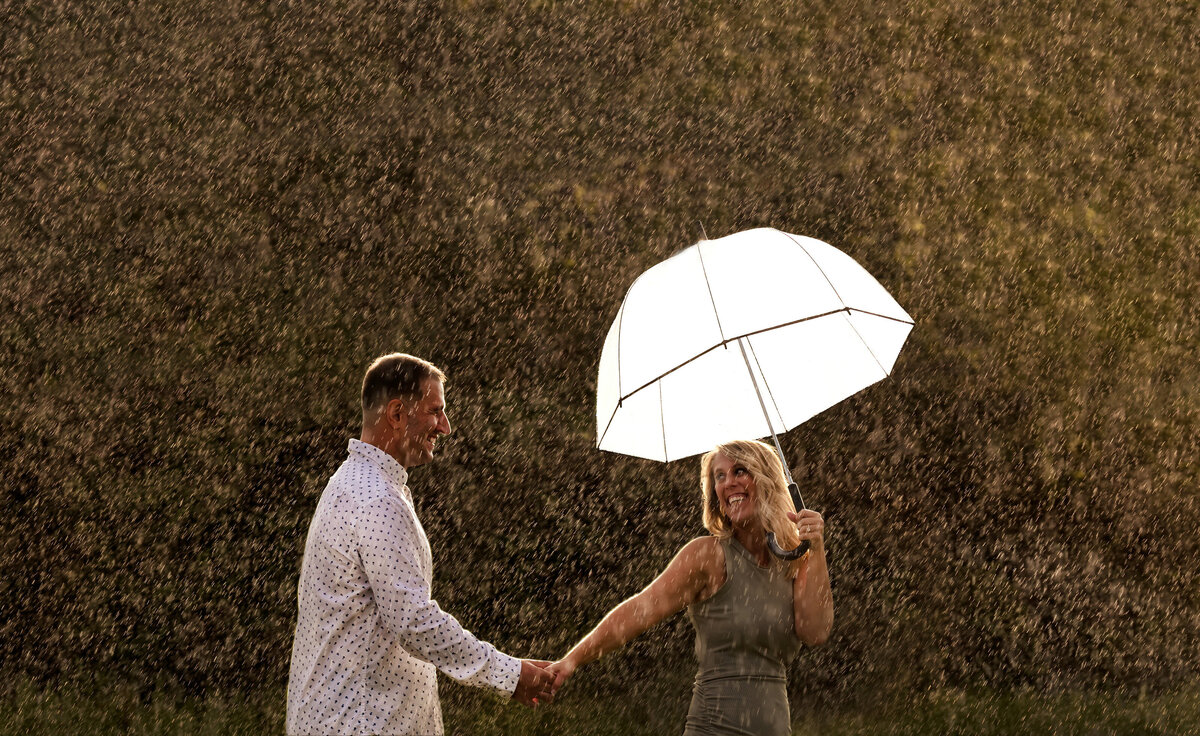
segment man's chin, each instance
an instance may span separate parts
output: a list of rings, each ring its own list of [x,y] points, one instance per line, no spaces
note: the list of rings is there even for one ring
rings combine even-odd
[[[406,454],[403,459],[397,456],[397,459],[404,468],[409,469],[428,463],[433,460],[433,453],[425,448],[419,448]]]

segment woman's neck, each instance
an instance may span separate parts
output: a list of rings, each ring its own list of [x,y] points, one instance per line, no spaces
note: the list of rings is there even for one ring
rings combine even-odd
[[[753,523],[740,527],[734,527],[733,535],[737,540],[756,560],[760,566],[769,566],[770,559],[765,537],[765,533],[760,525]]]

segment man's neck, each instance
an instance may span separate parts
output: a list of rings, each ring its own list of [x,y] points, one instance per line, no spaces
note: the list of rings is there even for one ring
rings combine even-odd
[[[396,436],[391,433],[375,431],[364,429],[360,435],[360,441],[373,446],[377,448],[394,459],[399,464],[407,470],[408,467],[403,458],[399,457],[393,448],[398,444]]]

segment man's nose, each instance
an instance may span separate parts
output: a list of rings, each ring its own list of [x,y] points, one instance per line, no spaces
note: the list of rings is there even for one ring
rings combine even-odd
[[[452,431],[452,429],[447,416],[443,415],[440,420],[438,428],[443,434],[450,434]]]

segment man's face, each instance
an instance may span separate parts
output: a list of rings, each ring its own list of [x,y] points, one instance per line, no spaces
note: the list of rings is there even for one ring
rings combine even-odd
[[[451,433],[451,428],[445,410],[445,402],[443,384],[436,378],[426,378],[422,385],[423,395],[419,400],[402,402],[407,422],[398,432],[396,452],[392,455],[406,468],[412,468],[426,463],[432,460],[435,446],[438,436]]]

